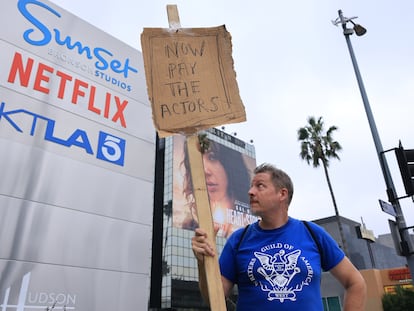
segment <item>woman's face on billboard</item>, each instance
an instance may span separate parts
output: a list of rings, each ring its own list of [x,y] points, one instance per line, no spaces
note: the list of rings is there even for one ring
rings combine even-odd
[[[228,181],[227,174],[222,164],[219,160],[217,156],[214,152],[208,152],[203,155],[203,161],[205,173],[206,180],[207,190],[209,194],[210,201],[220,201],[227,198],[227,191]]]

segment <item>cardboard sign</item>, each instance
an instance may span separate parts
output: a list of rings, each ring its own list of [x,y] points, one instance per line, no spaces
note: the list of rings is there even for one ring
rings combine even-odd
[[[152,104],[153,121],[160,137],[164,137],[176,133],[185,134],[193,134],[200,130],[224,124],[241,122],[246,120],[245,110],[240,97],[233,66],[231,36],[223,26],[208,28],[171,28],[167,29],[159,28],[145,28],[141,36],[141,41],[143,52],[149,98]]]

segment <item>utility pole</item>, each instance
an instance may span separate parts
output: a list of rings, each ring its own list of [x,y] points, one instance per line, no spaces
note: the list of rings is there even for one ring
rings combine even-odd
[[[370,106],[363,82],[352,46],[350,37],[354,32],[357,36],[361,36],[366,33],[366,29],[360,25],[351,21],[357,17],[345,18],[340,9],[338,12],[339,17],[333,22],[335,26],[341,23],[350,55],[357,80],[368,120],[375,146],[386,185],[386,190],[389,202],[394,206],[396,222],[399,231],[402,243],[408,246],[408,251],[402,252],[406,259],[413,281],[414,277],[414,256],[410,253],[413,249],[411,239],[409,235],[403,213],[399,202],[387,162],[384,153],[373,115]],[[347,28],[348,21],[352,24],[354,28]]]

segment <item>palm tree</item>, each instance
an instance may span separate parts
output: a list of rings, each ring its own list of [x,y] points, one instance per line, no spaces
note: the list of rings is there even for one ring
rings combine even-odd
[[[335,214],[339,229],[339,231],[343,250],[347,256],[347,248],[342,226],[336,202],[329,175],[328,173],[329,159],[332,158],[340,159],[337,153],[342,149],[341,145],[333,139],[332,134],[338,129],[336,126],[332,126],[324,133],[324,123],[322,117],[319,117],[316,121],[315,117],[308,117],[308,124],[298,130],[298,140],[301,141],[301,150],[300,155],[302,159],[307,161],[308,165],[312,163],[313,167],[317,168],[322,164],[335,210]]]

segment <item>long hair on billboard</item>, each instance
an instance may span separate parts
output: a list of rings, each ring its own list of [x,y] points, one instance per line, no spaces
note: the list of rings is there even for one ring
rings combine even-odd
[[[246,210],[248,209],[250,181],[250,174],[243,157],[242,153],[239,152],[214,141],[210,141],[209,147],[203,155],[203,161],[207,188],[214,221],[221,226],[221,235],[228,236],[233,230],[233,224],[228,221],[228,209],[233,210],[241,206]],[[189,218],[183,222],[182,228],[193,229],[198,227],[197,214],[197,209],[193,193],[191,170],[188,157],[187,145],[185,141],[184,146],[184,157],[181,166],[184,167],[183,192],[191,212]]]

